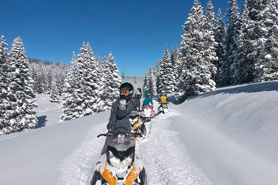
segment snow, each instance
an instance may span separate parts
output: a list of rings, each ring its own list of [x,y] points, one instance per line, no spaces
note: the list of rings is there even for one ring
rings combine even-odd
[[[36,115],[38,118],[38,127],[49,126],[56,124],[59,122],[61,114],[62,114],[61,105],[62,104],[56,103],[51,103],[50,100],[50,95],[40,94],[36,94],[36,102],[38,106],[39,107],[35,108]]]
[[[278,127],[276,123],[278,116],[278,100],[277,96],[278,82],[269,82],[257,84],[245,85],[225,88],[190,99],[180,105],[169,104],[169,114],[158,116],[146,125],[148,132],[147,138],[137,141],[137,151],[146,169],[149,184],[154,185],[185,184],[204,185],[260,185],[264,184],[271,185],[277,184],[278,178],[278,161],[277,157],[278,151]],[[57,124],[61,113],[55,105],[49,102],[48,96],[40,94],[37,98],[39,116],[45,115],[47,120],[46,127],[29,131],[0,136],[0,177],[0,184],[19,185],[17,184],[40,185],[56,184],[61,185],[87,185],[90,179],[96,163],[100,158],[100,152],[104,142],[104,138],[96,138],[97,134],[106,132],[106,126],[109,116],[109,111]],[[44,106],[40,106],[42,102]]]
[[[265,59],[271,59],[273,57],[269,54],[267,54],[266,56],[265,54]]]

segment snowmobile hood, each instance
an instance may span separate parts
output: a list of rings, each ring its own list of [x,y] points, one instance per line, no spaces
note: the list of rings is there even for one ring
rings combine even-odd
[[[116,150],[121,151],[127,151],[130,147],[134,147],[135,145],[135,140],[132,139],[128,137],[124,137],[122,138],[118,138],[112,139],[112,140],[108,142],[108,146],[114,147]]]

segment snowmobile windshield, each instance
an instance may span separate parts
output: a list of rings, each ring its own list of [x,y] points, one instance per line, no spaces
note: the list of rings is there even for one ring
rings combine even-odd
[[[113,139],[108,142],[108,146],[114,147],[116,150],[121,151],[127,151],[130,147],[134,147],[135,145],[135,140],[134,140],[127,136],[124,136],[122,137],[119,136]]]

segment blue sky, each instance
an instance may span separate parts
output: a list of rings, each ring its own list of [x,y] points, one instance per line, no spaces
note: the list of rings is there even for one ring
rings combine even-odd
[[[27,57],[56,62],[62,61],[69,63],[72,57],[72,51],[75,50],[78,54],[83,41],[90,42],[94,53],[98,56],[108,56],[109,52],[112,51],[121,74],[124,70],[125,75],[134,76],[143,76],[146,72],[149,65],[155,66],[156,61],[162,56],[165,43],[170,48],[180,44],[180,35],[183,33],[182,26],[186,20],[194,0],[47,0],[43,1],[39,0],[0,0],[0,34],[4,34],[9,47],[15,37],[20,36],[25,44]],[[224,13],[230,7],[225,0],[212,0],[216,11],[220,7]],[[198,0],[205,7],[208,0]],[[238,0],[239,7],[243,6],[243,0]]]

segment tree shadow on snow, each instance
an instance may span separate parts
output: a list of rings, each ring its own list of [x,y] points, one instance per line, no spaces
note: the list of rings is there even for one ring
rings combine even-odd
[[[39,128],[44,127],[47,120],[46,117],[48,116],[43,115],[45,116],[42,116],[38,117],[38,123],[36,127],[37,128]]]
[[[278,91],[278,81],[274,81],[272,82],[267,82],[250,84],[240,85],[242,86],[229,87],[222,89],[217,90],[212,92],[206,93],[199,96],[196,98],[201,98],[210,96],[220,94],[229,94],[246,93],[253,93],[267,91]]]

